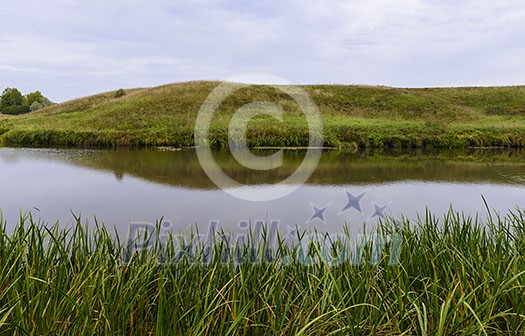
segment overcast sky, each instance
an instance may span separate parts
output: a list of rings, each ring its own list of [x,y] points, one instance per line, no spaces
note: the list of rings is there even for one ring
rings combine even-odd
[[[525,3],[521,0],[497,1],[407,0],[385,1],[374,0],[348,1],[322,0],[221,1],[187,0],[16,0],[3,2],[0,8],[0,87],[18,87],[23,93],[39,90],[56,102],[124,87],[143,87],[190,80],[224,79],[246,72],[264,72],[278,75],[297,83],[328,83],[385,85],[405,87],[525,84]]]

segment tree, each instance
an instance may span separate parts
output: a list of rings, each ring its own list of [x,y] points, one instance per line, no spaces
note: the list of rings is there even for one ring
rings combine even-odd
[[[115,97],[118,98],[123,96],[127,94],[126,93],[124,89],[120,89],[115,92]]]
[[[42,103],[42,101],[44,98],[44,97],[40,91],[36,91],[26,95],[27,101],[29,106],[30,106],[35,102]]]
[[[52,102],[39,91],[32,92],[23,97],[22,93],[18,89],[9,87],[5,89],[0,97],[0,113],[9,114],[21,114],[36,110],[53,105],[55,104]]]
[[[41,97],[43,98],[39,100],[41,101],[33,101],[33,102],[29,107],[29,108],[31,112],[34,111],[50,106],[54,105],[53,101],[52,103],[48,98],[44,97]]]
[[[11,88],[7,87],[3,92],[0,98],[0,108],[2,111],[6,109],[7,108],[14,106],[20,106],[27,105],[27,101],[19,90],[15,88]]]
[[[29,106],[31,112],[34,111],[41,109],[46,106],[43,106],[40,102],[36,101],[32,101],[34,102],[30,105],[30,108]]]
[[[27,101],[29,105],[30,111],[33,111],[47,107],[55,104],[52,102],[39,91],[35,91],[26,95]]]
[[[4,114],[9,114],[13,115],[24,114],[30,112],[30,108],[28,106],[22,105],[13,105],[15,106],[10,106],[3,108],[1,112]]]

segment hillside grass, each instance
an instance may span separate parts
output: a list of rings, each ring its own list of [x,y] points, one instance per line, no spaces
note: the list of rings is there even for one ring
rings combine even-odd
[[[384,87],[329,85],[301,86],[310,96],[321,113],[324,126],[325,145],[333,147],[407,147],[414,148],[488,146],[525,147],[525,86],[409,89]],[[220,82],[187,82],[151,88],[127,90],[125,95],[116,99],[114,91],[74,100],[20,116],[0,116],[0,139],[5,144],[47,146],[59,145],[80,146],[105,146],[128,145],[156,146],[169,145],[181,147],[194,145],[194,130],[197,113],[208,95]],[[257,101],[276,102],[283,108],[285,115],[282,123],[270,118],[256,118],[249,123],[247,139],[250,146],[308,146],[308,131],[305,118],[291,97],[269,86],[257,85],[242,89],[228,97],[219,107],[214,116],[210,134],[211,143],[219,149],[228,145],[228,127],[232,114],[245,104]]]

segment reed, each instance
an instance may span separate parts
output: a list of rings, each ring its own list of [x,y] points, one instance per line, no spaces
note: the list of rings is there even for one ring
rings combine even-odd
[[[149,335],[153,334],[222,335],[313,335],[413,334],[420,335],[520,334],[525,332],[525,258],[525,212],[517,209],[504,216],[490,214],[485,218],[467,216],[452,210],[440,219],[427,212],[415,222],[405,219],[400,224],[388,219],[378,225],[378,235],[392,238],[383,240],[381,254],[373,240],[364,239],[350,250],[344,250],[338,242],[328,245],[311,237],[327,237],[318,232],[301,232],[292,238],[278,235],[275,241],[265,229],[262,236],[248,235],[241,242],[224,238],[228,234],[218,231],[214,245],[192,243],[198,232],[195,228],[182,236],[160,237],[156,230],[149,238],[149,248],[119,236],[96,222],[89,225],[75,217],[76,224],[68,227],[40,222],[28,215],[22,216],[15,229],[9,229],[4,221],[0,229],[0,333],[26,335],[81,335],[104,334]],[[326,257],[342,256],[337,262]],[[348,228],[341,233],[351,237]],[[310,244],[302,243],[309,237]]]

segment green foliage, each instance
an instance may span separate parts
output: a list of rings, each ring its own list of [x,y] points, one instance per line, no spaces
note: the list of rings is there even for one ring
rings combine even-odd
[[[26,95],[27,101],[29,106],[36,102],[39,103],[41,103],[44,98],[44,97],[40,91],[36,91]]]
[[[30,106],[30,110],[31,112],[34,111],[47,107],[54,105],[48,98],[44,97],[43,97],[39,100],[41,101],[34,101]]]
[[[44,107],[44,105],[37,101],[35,101],[31,104],[30,105],[30,111],[35,111]]]
[[[20,105],[16,105],[12,106],[2,107],[2,112],[3,114],[12,115],[17,115],[24,114],[30,112],[30,108],[28,106]]]
[[[353,252],[336,265],[329,265],[325,251],[319,243],[311,243],[308,256],[314,261],[309,266],[301,261],[297,240],[320,233],[302,231],[292,240],[277,239],[276,245],[267,237],[246,236],[246,245],[230,246],[220,233],[211,251],[200,245],[193,235],[163,239],[156,235],[151,236],[153,248],[132,251],[128,243],[109,233],[104,225],[84,226],[80,218],[76,218],[76,226],[68,228],[37,222],[30,216],[23,216],[16,228],[7,231],[5,223],[0,226],[0,335],[63,335],[330,335],[517,335],[525,333],[525,302],[523,298],[525,287],[525,212],[518,210],[503,217],[491,215],[484,220],[452,211],[438,219],[428,212],[416,222],[405,220],[399,228],[389,219],[379,225],[378,236],[389,237],[379,254],[372,240],[361,240],[360,253]],[[194,250],[188,255],[186,247]]]
[[[2,111],[10,107],[17,106],[21,106],[26,104],[27,102],[22,94],[18,89],[14,88],[9,88],[9,87],[5,89],[4,90],[0,98],[0,107]]]
[[[40,91],[36,91],[26,95],[27,101],[29,105],[31,113],[33,111],[34,111],[47,107],[54,105],[47,97],[43,96],[41,92]]]
[[[116,91],[115,94],[115,98],[118,98],[123,96],[126,95],[126,91],[124,89],[120,89]]]
[[[53,105],[53,104],[49,99],[42,95],[41,91],[36,91],[23,96],[19,90],[15,88],[6,88],[0,98],[0,113],[7,114],[15,115],[22,114],[40,109],[46,107]]]

